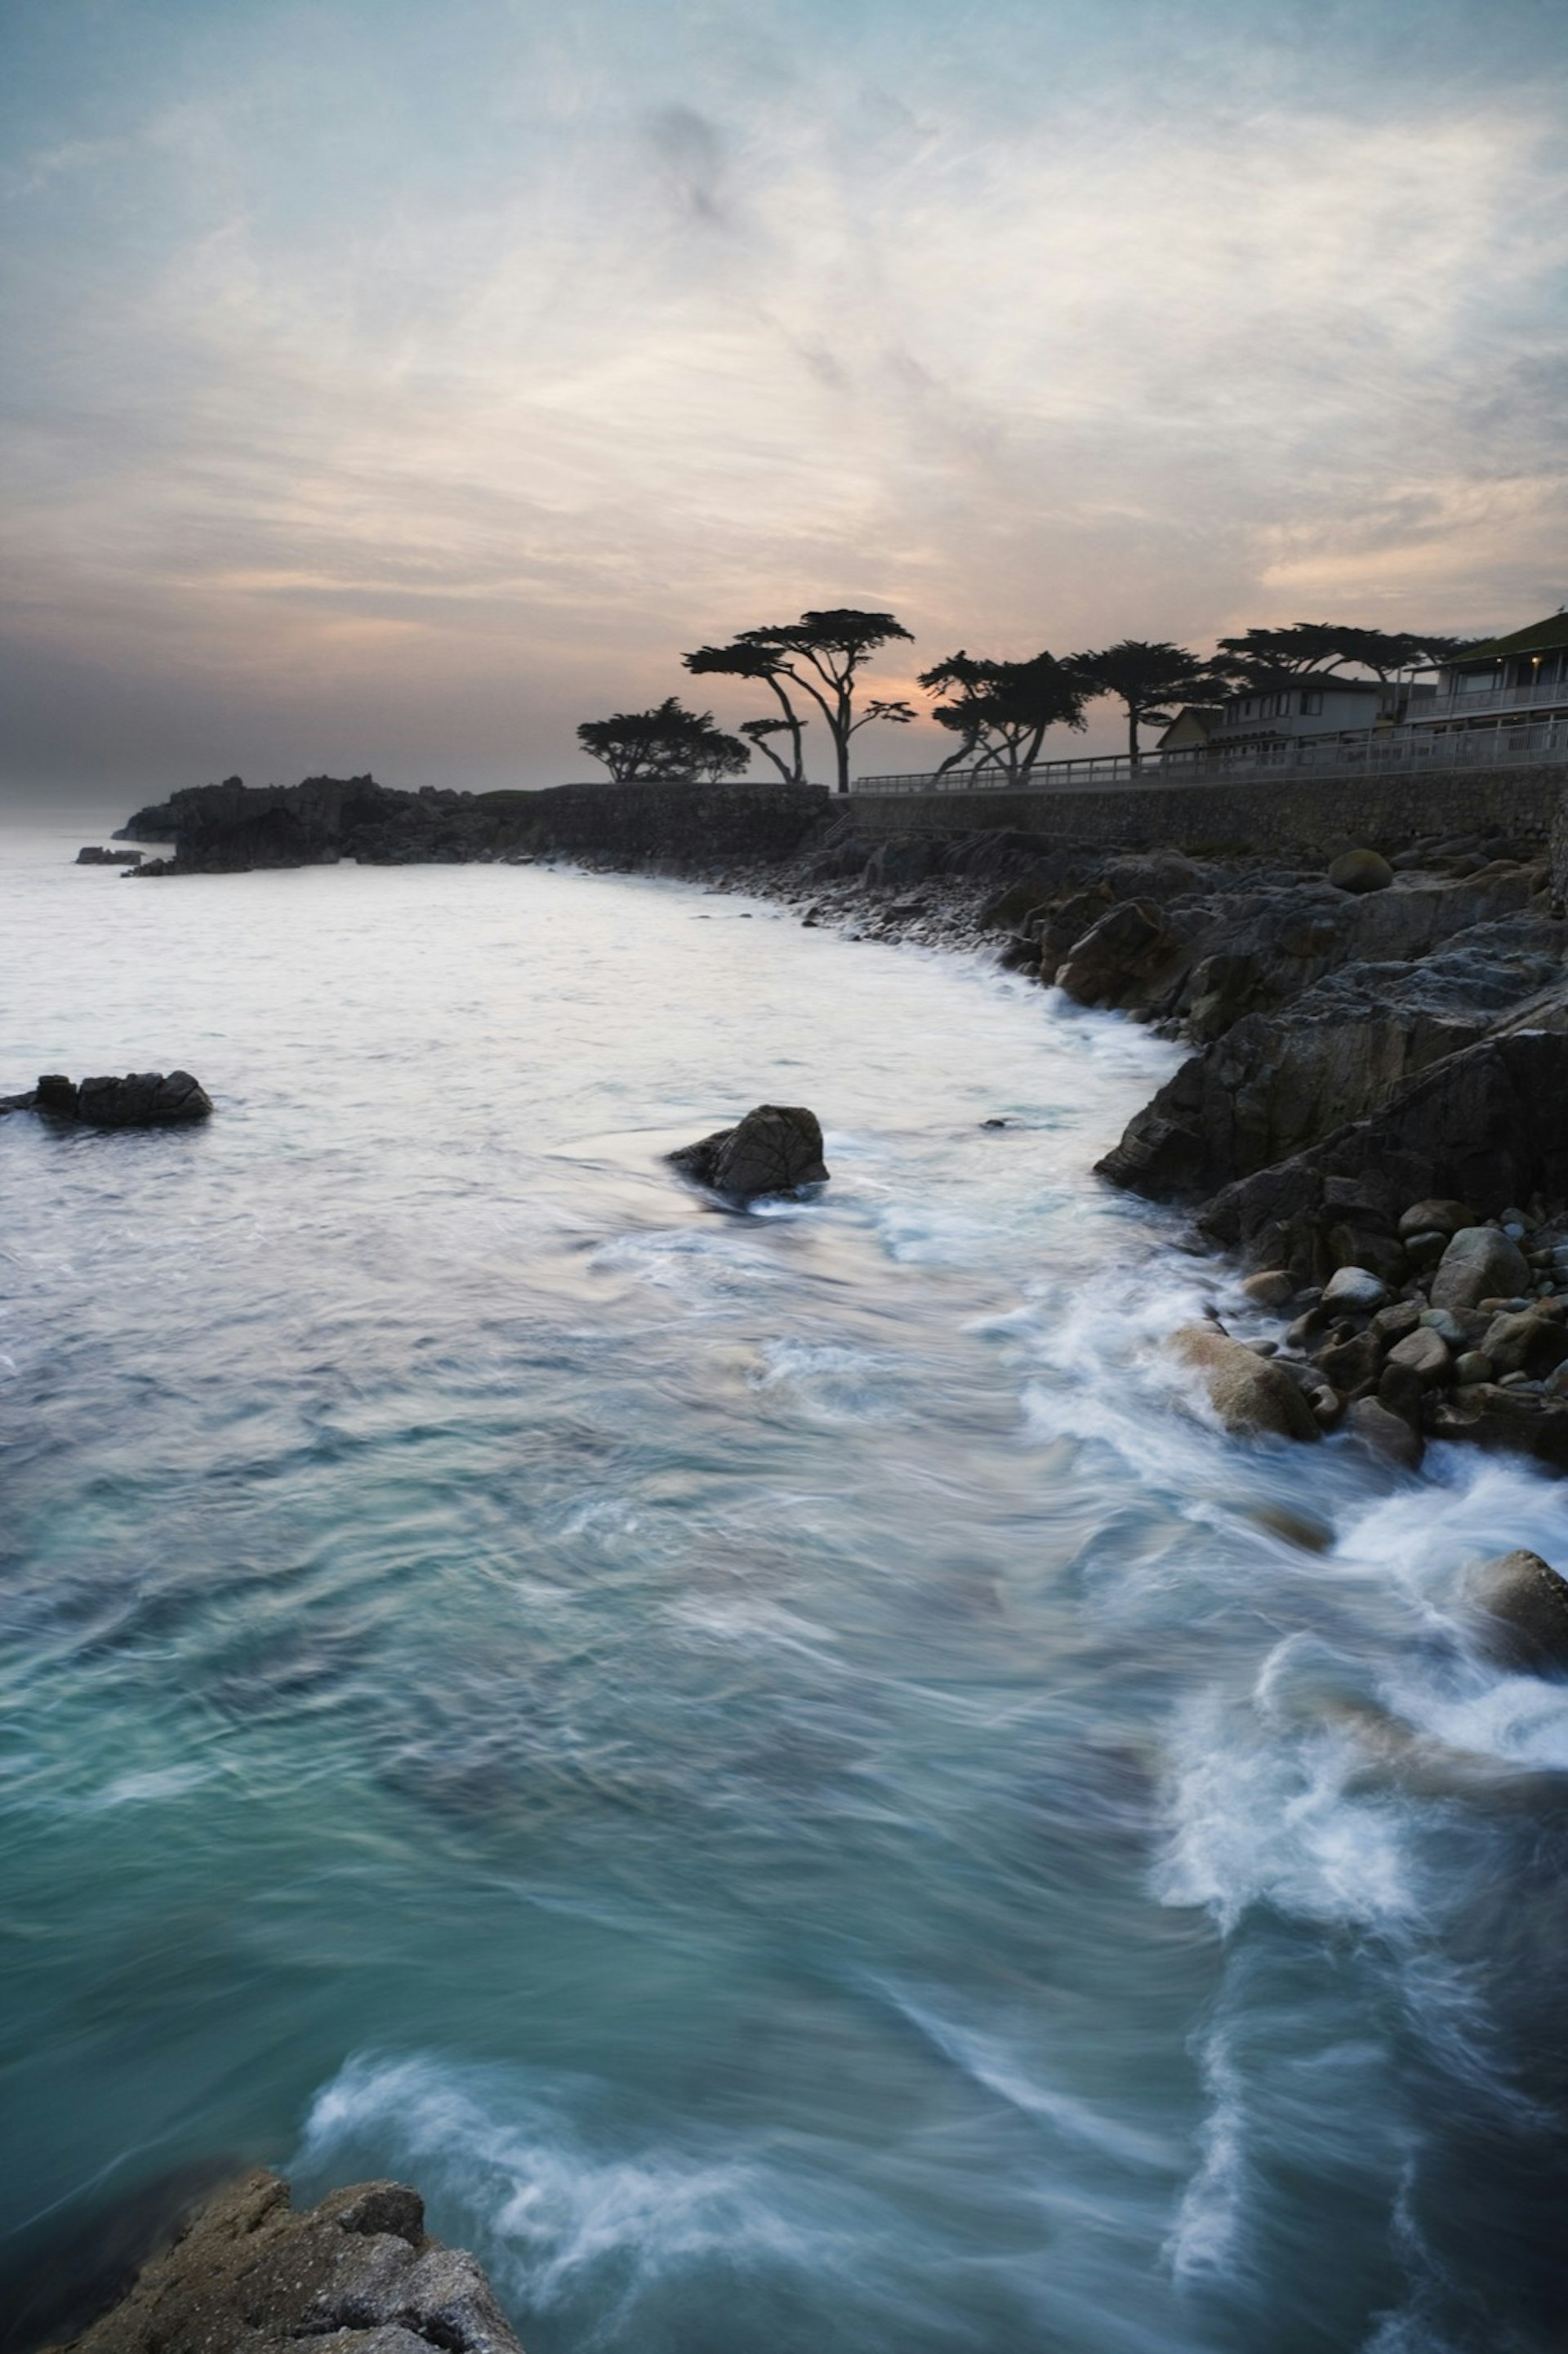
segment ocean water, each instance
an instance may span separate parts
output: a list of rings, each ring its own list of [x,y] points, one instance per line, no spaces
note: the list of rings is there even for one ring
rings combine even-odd
[[[1465,1563],[1516,1543],[1568,1551],[1563,1490],[1514,1465],[1437,1449],[1415,1479],[1355,1452],[1229,1440],[1160,1353],[1160,1336],[1227,1286],[1167,1216],[1100,1188],[1090,1165],[1175,1060],[1171,1046],[967,961],[808,932],[773,908],[665,882],[502,868],[332,870],[143,884],[69,865],[76,836],[0,836],[5,1089],[40,1072],[192,1067],[218,1107],[200,1131],[101,1136],[0,1120],[4,2091],[0,2265],[15,2345],[38,2280],[117,2206],[184,2168],[236,2156],[282,2166],[304,2195],[375,2172],[417,2180],[437,2230],[482,2255],[531,2354],[1526,2354],[1564,2343],[1568,1689],[1488,1666],[1455,1606]],[[818,1108],[833,1180],[818,1200],[729,1214],[682,1187],[659,1155],[765,1097]]]

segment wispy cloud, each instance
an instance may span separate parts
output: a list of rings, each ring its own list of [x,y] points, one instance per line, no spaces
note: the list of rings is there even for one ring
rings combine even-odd
[[[0,444],[10,495],[5,620],[26,765],[55,774],[115,758],[142,775],[208,745],[207,768],[345,760],[413,780],[546,780],[572,770],[571,724],[595,705],[677,687],[682,645],[818,600],[893,603],[932,657],[958,642],[1015,652],[1128,632],[1202,640],[1234,625],[1334,610],[1436,626],[1501,625],[1561,600],[1565,468],[1553,422],[1568,376],[1560,36],[1542,14],[1530,84],[1509,70],[1509,8],[1432,10],[1419,59],[1399,54],[1404,11],[1282,10],[1261,35],[1253,10],[1129,0],[1113,35],[1065,5],[945,12],[870,0],[842,37],[808,0],[707,13],[588,0],[564,30],[541,9],[472,0],[440,15],[396,5],[165,11],[181,33],[108,96],[101,12],[57,0],[89,46],[30,56],[5,193],[13,324]],[[1486,71],[1466,34],[1493,27]]]

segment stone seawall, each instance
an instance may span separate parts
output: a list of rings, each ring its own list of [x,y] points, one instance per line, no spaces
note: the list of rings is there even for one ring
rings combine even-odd
[[[1266,852],[1302,844],[1315,848],[1398,836],[1550,827],[1568,777],[1563,764],[1451,771],[1316,777],[1307,774],[1235,783],[1010,793],[991,790],[902,795],[859,793],[834,803],[835,811],[852,811],[855,835],[870,843],[916,833],[956,836],[1001,828],[1133,851],[1176,843],[1192,854],[1208,850]]]
[[[481,806],[505,806],[504,835],[517,849],[540,854],[598,856],[626,863],[756,860],[788,859],[836,804],[826,787],[779,784],[577,784],[513,795],[481,796]]]

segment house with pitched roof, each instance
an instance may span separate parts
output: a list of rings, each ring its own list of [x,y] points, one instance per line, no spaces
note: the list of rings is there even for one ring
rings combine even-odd
[[[1439,670],[1436,695],[1408,714],[1413,722],[1446,728],[1499,725],[1517,720],[1544,720],[1568,716],[1568,610],[1561,610],[1548,618],[1513,632],[1470,646]]]

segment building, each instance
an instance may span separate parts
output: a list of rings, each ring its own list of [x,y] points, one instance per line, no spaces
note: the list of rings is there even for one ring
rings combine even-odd
[[[1568,610],[1560,610],[1545,620],[1506,635],[1475,644],[1440,669],[1435,695],[1409,713],[1410,720],[1447,729],[1498,726],[1525,720],[1546,720],[1568,716]]]
[[[1226,697],[1218,706],[1191,705],[1179,712],[1158,741],[1161,752],[1205,747],[1221,753],[1276,748],[1307,739],[1364,732],[1376,726],[1393,726],[1424,708],[1436,692],[1432,686],[1349,678],[1330,672],[1302,674],[1266,690],[1244,690]]]

